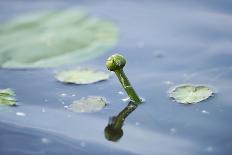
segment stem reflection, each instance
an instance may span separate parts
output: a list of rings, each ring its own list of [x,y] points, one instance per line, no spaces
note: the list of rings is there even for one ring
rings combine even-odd
[[[116,142],[117,141],[123,136],[123,132],[122,127],[124,122],[126,118],[127,117],[136,109],[139,104],[134,102],[130,101],[128,105],[116,116],[111,117],[109,118],[109,122],[107,126],[106,126],[104,130],[105,138],[110,141]]]

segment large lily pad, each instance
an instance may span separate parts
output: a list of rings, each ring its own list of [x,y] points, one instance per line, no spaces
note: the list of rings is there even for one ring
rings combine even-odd
[[[83,12],[74,10],[68,11],[55,11],[26,15],[22,17],[0,25],[0,67],[14,68],[37,67],[52,67],[67,64],[77,64],[81,62],[95,57],[111,48],[117,42],[117,31],[115,26],[111,22],[92,17]]]
[[[14,98],[15,94],[11,89],[7,88],[8,89],[0,89],[0,106],[1,104],[4,105],[15,106],[16,104],[16,99]]]
[[[62,71],[56,74],[55,77],[58,81],[66,83],[83,84],[88,84],[95,83],[101,81],[106,80],[108,79],[110,75],[107,73],[93,70],[87,69],[74,69],[72,70]]]
[[[106,106],[107,103],[105,98],[104,97],[96,96],[88,96],[90,97],[80,99],[80,100],[75,101],[67,108],[70,109],[71,111],[78,112],[94,112],[99,111]]]
[[[211,89],[205,86],[200,86],[184,85],[180,85],[182,86],[178,86],[171,91],[170,93],[170,97],[171,97],[177,102],[185,104],[192,104],[200,102],[209,98],[213,93]]]

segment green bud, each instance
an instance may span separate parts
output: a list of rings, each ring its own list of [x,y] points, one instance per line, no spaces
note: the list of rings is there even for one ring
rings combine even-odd
[[[122,55],[118,54],[115,54],[111,56],[106,60],[106,65],[108,69],[108,70],[113,71],[123,69],[124,65],[125,67],[126,61]]]

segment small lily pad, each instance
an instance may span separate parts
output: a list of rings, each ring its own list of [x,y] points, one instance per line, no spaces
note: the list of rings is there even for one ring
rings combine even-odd
[[[16,99],[14,98],[15,94],[11,89],[7,88],[8,89],[0,89],[0,105],[4,105],[15,106],[16,104]]]
[[[174,99],[177,102],[185,104],[192,104],[200,102],[209,98],[213,93],[211,89],[205,86],[200,86],[186,85],[182,85],[174,88],[170,93],[170,97]]]
[[[110,76],[110,74],[103,72],[93,70],[89,69],[71,69],[73,70],[62,71],[56,74],[55,77],[58,81],[66,83],[83,84],[88,84],[95,83],[100,81],[107,80]]]
[[[105,98],[100,96],[89,96],[89,97],[74,101],[71,105],[69,105],[68,109],[75,112],[95,112],[99,111],[105,107],[107,103]]]

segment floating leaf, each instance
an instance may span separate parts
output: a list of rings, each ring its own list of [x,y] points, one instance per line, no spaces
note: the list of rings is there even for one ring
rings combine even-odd
[[[80,100],[75,101],[67,108],[70,109],[71,111],[78,112],[94,112],[99,111],[105,107],[107,103],[105,98],[104,97],[96,96],[88,96],[90,97],[80,99]]]
[[[16,95],[15,94],[11,89],[7,88],[8,89],[1,89],[0,92],[0,104],[12,106],[16,105],[16,101],[14,97],[12,97]]]
[[[86,13],[79,11],[71,10],[65,11],[54,11],[43,13],[30,14],[13,20],[0,25],[0,67],[14,68],[37,67],[52,67],[67,64],[77,64],[81,62],[95,57],[111,48],[117,42],[117,31],[115,26],[110,22],[101,19],[88,16]]]
[[[74,69],[72,70],[62,71],[56,74],[55,77],[57,80],[66,83],[83,84],[88,84],[95,83],[101,81],[106,80],[108,79],[110,75],[104,72],[96,71],[88,69]]]
[[[212,96],[213,92],[208,87],[204,86],[199,86],[185,85],[181,85],[183,86],[179,86],[172,90],[170,94],[170,97],[174,98],[175,101],[180,103],[187,104],[197,103],[201,101],[205,100],[209,97]]]

